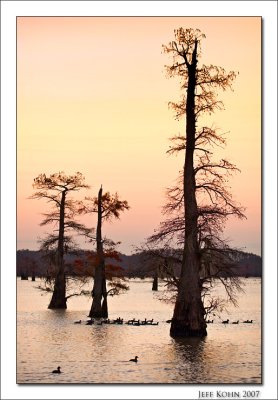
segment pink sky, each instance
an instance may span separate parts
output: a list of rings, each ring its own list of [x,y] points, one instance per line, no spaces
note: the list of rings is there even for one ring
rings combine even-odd
[[[119,192],[121,197],[129,202],[131,210],[123,214],[121,220],[104,226],[104,233],[116,241],[121,241],[120,250],[126,253],[133,252],[133,245],[139,245],[159,224],[165,189],[173,184],[183,162],[181,157],[170,157],[166,155],[169,144],[168,138],[184,131],[184,121],[176,122],[166,103],[179,99],[180,93],[178,80],[165,78],[164,66],[172,61],[162,53],[162,45],[174,39],[173,31],[180,26],[198,28],[207,35],[202,46],[202,63],[219,65],[228,70],[240,71],[232,92],[218,93],[225,104],[225,111],[215,113],[208,121],[227,133],[227,147],[221,154],[237,165],[241,172],[230,181],[234,198],[246,207],[247,221],[231,220],[227,225],[226,234],[233,244],[260,255],[261,233],[261,19],[257,17],[58,17],[18,17],[17,22],[17,241],[18,248],[38,249],[37,238],[43,236],[45,229],[40,227],[41,215],[47,208],[44,202],[27,199],[33,192],[32,179],[42,172],[46,174],[62,171],[70,175],[77,171],[82,172],[91,188],[88,192],[81,191],[79,196],[96,195],[101,183],[106,191]],[[87,216],[86,221],[90,226],[95,224],[93,217]]]

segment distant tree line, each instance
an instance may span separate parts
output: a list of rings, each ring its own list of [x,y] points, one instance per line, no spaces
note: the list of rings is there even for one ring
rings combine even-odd
[[[166,275],[161,268],[161,264],[154,263],[150,261],[150,256],[143,252],[138,252],[131,255],[118,254],[119,260],[107,259],[108,265],[119,266],[119,271],[110,272],[110,275],[121,276],[128,278],[153,278],[158,270],[158,278],[161,279]],[[18,277],[25,276],[31,278],[33,274],[36,277],[46,277],[49,266],[49,262],[44,256],[44,252],[25,249],[17,250],[17,266],[16,273]],[[262,260],[260,256],[250,253],[241,251],[239,259],[234,269],[235,274],[244,277],[262,277]],[[81,259],[85,263],[88,256],[86,250],[80,250],[74,254],[65,254],[65,267],[66,275],[73,275],[77,275],[76,266]],[[173,275],[177,277],[180,275],[180,263],[175,263]],[[89,276],[84,268],[79,273]]]

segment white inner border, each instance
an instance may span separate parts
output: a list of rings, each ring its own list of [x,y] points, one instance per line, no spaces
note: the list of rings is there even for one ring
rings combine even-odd
[[[216,399],[216,390],[230,391],[261,390],[260,399],[277,399],[277,393],[277,220],[277,1],[99,1],[1,1],[1,158],[1,331],[1,398],[6,399],[140,399],[197,399],[199,390],[213,392]],[[263,285],[264,289],[263,310],[263,340],[264,354],[262,386],[249,386],[181,385],[175,386],[169,385],[103,386],[62,385],[58,386],[49,385],[37,386],[16,385],[16,297],[15,276],[16,254],[16,79],[16,16],[71,16],[89,15],[96,16],[226,16],[263,16],[263,158],[264,220],[263,258],[264,272]]]

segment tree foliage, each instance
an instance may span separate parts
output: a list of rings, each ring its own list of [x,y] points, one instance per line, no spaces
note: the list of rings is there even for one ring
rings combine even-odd
[[[101,219],[104,221],[112,221],[113,218],[118,219],[120,218],[120,213],[130,208],[126,200],[120,200],[118,193],[112,194],[110,192],[102,193],[101,202]],[[87,213],[98,213],[98,207],[99,201],[98,197],[88,197],[88,195],[85,199],[87,202],[85,208]]]

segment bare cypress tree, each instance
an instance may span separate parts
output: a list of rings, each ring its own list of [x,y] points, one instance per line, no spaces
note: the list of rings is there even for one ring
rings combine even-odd
[[[200,247],[198,241],[198,220],[200,212],[197,203],[197,196],[198,186],[196,182],[195,153],[197,149],[203,153],[202,161],[209,153],[205,147],[207,141],[214,141],[215,133],[212,129],[205,127],[200,130],[196,129],[198,118],[205,113],[212,113],[216,110],[223,108],[222,102],[217,99],[217,89],[224,90],[231,87],[232,82],[236,76],[235,72],[226,73],[224,69],[213,65],[198,67],[200,52],[200,42],[205,36],[198,30],[178,28],[175,32],[175,40],[164,46],[164,51],[173,55],[173,64],[167,68],[169,76],[177,76],[181,78],[181,87],[184,92],[180,103],[170,103],[178,118],[185,115],[186,125],[186,132],[184,137],[174,138],[181,142],[175,147],[173,151],[184,151],[185,156],[182,177],[182,198],[183,214],[182,218],[184,231],[181,275],[179,281],[178,291],[170,333],[172,337],[201,336],[206,336],[205,311],[201,296],[200,271],[201,267],[200,256]],[[212,190],[217,197],[217,187],[204,188],[209,194]],[[205,171],[205,165],[199,169]],[[209,165],[206,171],[210,171]],[[197,143],[202,144],[199,148]]]
[[[86,208],[88,213],[97,213],[97,227],[96,234],[97,256],[97,262],[94,269],[95,270],[94,277],[94,284],[92,292],[93,300],[89,315],[89,317],[96,318],[108,318],[107,290],[106,281],[105,261],[104,240],[102,234],[102,225],[103,221],[108,221],[114,218],[118,219],[122,211],[130,209],[127,201],[119,200],[118,194],[112,195],[109,192],[103,193],[102,185],[96,198],[85,197],[89,203]],[[111,241],[109,241],[110,245]]]
[[[64,172],[51,174],[48,178],[45,174],[41,174],[34,179],[33,187],[39,190],[30,197],[32,199],[46,199],[53,207],[52,211],[44,215],[44,219],[41,224],[42,226],[50,224],[58,225],[58,235],[54,233],[49,234],[46,238],[42,240],[41,250],[49,251],[54,249],[54,257],[53,261],[55,268],[55,277],[53,294],[48,308],[53,309],[67,309],[66,284],[64,257],[65,250],[69,247],[71,239],[65,232],[71,230],[84,234],[89,234],[90,230],[83,225],[75,221],[74,217],[82,208],[79,203],[68,198],[68,194],[72,192],[77,191],[83,188],[90,188],[85,184],[83,175],[78,172],[74,175],[70,176],[65,175]]]

